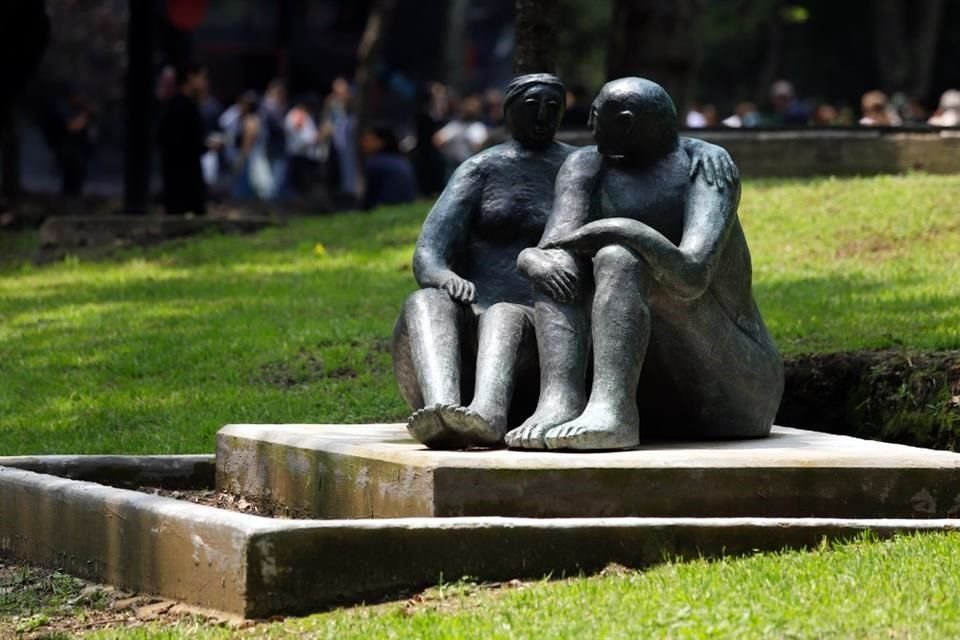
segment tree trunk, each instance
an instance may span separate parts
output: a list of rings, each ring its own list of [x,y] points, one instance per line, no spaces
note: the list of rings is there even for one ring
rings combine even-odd
[[[516,0],[515,37],[513,70],[516,75],[532,73],[555,73],[557,58],[558,0]]]
[[[680,115],[688,107],[694,78],[699,64],[701,41],[699,30],[702,14],[702,0],[613,0],[613,5],[607,59],[607,75],[609,79],[627,76],[641,76],[661,84],[672,97]]]
[[[758,104],[762,104],[768,99],[771,86],[779,77],[782,59],[784,34],[783,21],[780,11],[784,2],[778,1],[773,4],[766,26],[767,32],[767,46],[764,62],[757,80],[754,101]]]
[[[901,0],[877,0],[874,26],[877,69],[882,89],[889,93],[903,91],[915,97],[926,98],[929,91],[942,24],[944,0],[910,0],[909,4]],[[906,19],[908,15],[917,16],[912,29],[908,28]]]
[[[926,98],[930,90],[940,35],[944,4],[943,0],[918,0],[916,5],[919,9],[922,16],[913,39],[915,56],[911,87],[911,95],[920,98]]]
[[[375,82],[374,74],[383,44],[396,7],[396,0],[376,0],[368,17],[358,50],[355,83],[357,90],[355,97],[355,135],[357,171],[356,194],[359,202],[363,202],[366,190],[365,175],[365,159],[360,143],[360,139],[369,122],[371,107],[371,97]]]
[[[447,31],[444,46],[444,75],[447,86],[459,93],[463,88],[464,59],[466,31],[466,14],[469,7],[469,0],[448,0],[446,21]]]
[[[6,122],[0,122],[0,164],[2,164],[2,176],[0,176],[0,190],[7,201],[12,203],[19,201],[22,194],[21,169],[21,145],[18,128],[18,120],[15,108]]]
[[[155,6],[153,0],[130,0],[127,48],[127,66],[125,82],[125,105],[126,135],[124,153],[124,209],[127,214],[144,215],[149,211],[150,197],[151,118],[153,109],[153,67],[152,63],[154,34]]]
[[[882,90],[889,92],[904,90],[909,74],[909,54],[901,0],[877,0],[875,18],[875,43],[878,73]]]

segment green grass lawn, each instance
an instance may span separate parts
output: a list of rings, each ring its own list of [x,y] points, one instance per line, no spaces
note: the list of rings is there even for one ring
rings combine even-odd
[[[104,261],[69,259],[51,266],[0,266],[0,455],[43,453],[185,453],[212,451],[214,431],[228,422],[357,422],[401,419],[407,413],[392,380],[387,344],[400,304],[415,286],[408,263],[426,204],[374,212],[295,220],[287,226],[251,236],[210,236],[125,252]],[[756,297],[784,354],[901,346],[921,349],[960,348],[960,177],[913,176],[908,177],[747,183],[740,208],[753,253]],[[0,251],[23,249],[26,236],[1,237]]]
[[[245,637],[292,638],[664,638],[758,638],[954,638],[960,636],[960,534],[903,537],[887,542],[863,540],[824,546],[813,551],[758,555],[745,558],[665,564],[642,572],[621,570],[599,576],[490,589],[462,582],[430,590],[416,600],[347,609],[257,627],[241,635]],[[239,633],[191,624],[126,631],[109,631],[96,635],[101,638],[222,638]]]
[[[47,267],[17,266],[9,256],[23,252],[35,235],[0,236],[0,252],[7,254],[0,269],[0,455],[40,453],[179,453],[212,451],[215,430],[228,422],[358,422],[402,419],[406,411],[393,382],[387,345],[398,308],[415,285],[408,264],[426,204],[374,212],[295,220],[287,226],[246,237],[207,236],[119,254],[107,260],[69,259]],[[862,542],[817,551],[708,562],[668,564],[654,569],[495,590],[459,584],[432,590],[422,602],[359,607],[255,628],[251,635],[339,637],[648,637],[948,637],[960,635],[960,535],[908,537],[891,543]],[[960,347],[960,177],[913,176],[864,179],[752,182],[745,187],[740,213],[753,251],[756,296],[771,329],[785,354],[896,347],[924,350]],[[140,632],[151,637],[181,637],[193,626]],[[227,633],[201,625],[202,636]]]

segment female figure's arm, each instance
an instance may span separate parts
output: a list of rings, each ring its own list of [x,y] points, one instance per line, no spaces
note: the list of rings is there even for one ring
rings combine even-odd
[[[476,159],[472,158],[460,165],[451,177],[449,182],[426,218],[416,245],[413,261],[414,276],[421,288],[443,288],[456,302],[471,303],[477,298],[474,284],[458,275],[454,270],[454,258],[456,251],[460,250],[466,242],[473,216],[480,203],[483,184],[483,177],[480,164]]]

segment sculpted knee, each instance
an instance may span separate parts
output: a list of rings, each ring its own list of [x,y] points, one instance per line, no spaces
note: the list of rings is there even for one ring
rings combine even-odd
[[[452,308],[455,304],[445,290],[434,288],[424,288],[413,292],[409,295],[404,304],[404,315],[416,314],[429,312],[432,310],[442,308]]]
[[[483,313],[483,317],[489,321],[503,321],[523,314],[523,310],[518,305],[511,303],[500,302],[502,303],[496,303],[491,306]]]
[[[623,246],[614,244],[603,247],[596,253],[593,260],[595,272],[600,272],[614,270],[635,269],[641,264],[641,260],[632,252]]]

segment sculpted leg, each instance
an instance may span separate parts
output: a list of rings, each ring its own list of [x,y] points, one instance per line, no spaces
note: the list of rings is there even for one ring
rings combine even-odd
[[[516,369],[519,352],[524,343],[532,338],[532,315],[529,309],[509,303],[499,303],[492,306],[481,315],[479,322],[479,347],[477,359],[476,388],[473,401],[468,407],[440,410],[442,419],[469,444],[481,446],[491,446],[502,444],[507,425],[507,416],[514,390]]]
[[[579,300],[572,304],[558,303],[540,294],[535,305],[535,318],[537,342],[539,351],[541,376],[539,401],[535,413],[519,427],[508,433],[505,439],[508,446],[516,448],[545,449],[544,437],[548,430],[572,419],[581,413],[586,402],[585,379],[587,356],[589,345],[589,326],[587,318],[588,301]]]
[[[432,448],[464,448],[462,438],[446,426],[438,413],[443,407],[455,407],[460,405],[460,382],[461,362],[460,337],[466,322],[468,308],[453,301],[445,291],[434,289],[421,289],[410,295],[403,310],[406,333],[409,341],[410,356],[423,400],[423,408],[412,414],[408,421],[408,430],[414,438]]]
[[[547,432],[544,442],[548,448],[588,450],[628,448],[639,443],[639,417],[636,399],[639,377],[650,336],[649,277],[641,259],[620,245],[610,245],[598,251],[594,258],[594,268],[596,287],[592,310],[592,328],[594,351],[594,380],[588,404],[580,416]]]

